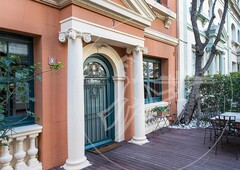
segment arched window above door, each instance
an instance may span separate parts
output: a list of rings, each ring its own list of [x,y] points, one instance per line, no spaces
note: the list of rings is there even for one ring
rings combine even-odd
[[[84,68],[84,75],[88,77],[105,77],[107,76],[106,73],[105,69],[103,67],[100,63],[96,62],[89,62]]]

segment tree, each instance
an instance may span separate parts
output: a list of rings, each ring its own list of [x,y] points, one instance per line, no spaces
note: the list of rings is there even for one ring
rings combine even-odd
[[[198,107],[198,101],[200,96],[199,93],[201,82],[205,72],[208,70],[214,58],[218,53],[218,51],[216,47],[221,38],[223,27],[224,29],[225,20],[228,9],[229,0],[224,0],[224,8],[220,24],[215,39],[212,44],[209,51],[210,51],[209,58],[206,63],[202,68],[201,63],[201,62],[206,50],[205,50],[207,46],[209,46],[210,35],[211,27],[213,26],[213,22],[216,16],[215,15],[214,10],[215,12],[215,7],[217,0],[214,0],[211,11],[212,11],[211,17],[208,23],[207,30],[206,28],[205,34],[205,38],[204,42],[201,40],[200,33],[197,21],[200,15],[205,0],[192,0],[191,17],[191,21],[193,29],[193,31],[195,39],[196,59],[195,64],[195,73],[191,90],[187,103],[186,103],[184,108],[180,114],[179,113],[178,120],[182,123],[189,124],[192,119],[193,115],[195,111]]]

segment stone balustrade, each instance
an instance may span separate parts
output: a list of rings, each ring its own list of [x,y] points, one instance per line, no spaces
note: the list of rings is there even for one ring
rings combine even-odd
[[[158,124],[157,120],[158,121],[156,117],[157,113],[152,111],[152,109],[158,106],[168,106],[168,102],[159,102],[155,103],[145,104],[145,134],[148,134],[158,129],[159,129],[164,126],[164,122],[162,120],[159,125],[160,126],[157,126]]]
[[[11,132],[8,133],[9,137],[9,140],[1,141],[0,160],[0,166],[1,170],[42,170],[42,165],[39,161],[37,156],[38,152],[38,136],[42,131],[42,126],[36,124],[32,125],[31,125],[13,128]]]

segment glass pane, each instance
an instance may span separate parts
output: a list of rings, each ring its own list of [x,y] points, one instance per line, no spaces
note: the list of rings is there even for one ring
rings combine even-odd
[[[150,86],[151,90],[150,88],[151,97],[159,97],[160,95],[160,86],[158,82],[150,82]]]
[[[153,63],[154,69],[154,79],[158,79],[159,77],[159,63]]]
[[[84,75],[88,77],[106,77],[106,73],[102,65],[96,62],[91,62],[87,64],[84,68]]]
[[[151,62],[148,63],[149,69],[149,78],[152,79],[154,78],[153,69],[153,63]]]
[[[29,107],[29,84],[27,83],[22,84],[24,83],[19,84],[21,83],[18,84],[16,85],[24,88],[24,92],[20,92],[17,87],[16,89],[15,98],[15,102],[13,104],[13,115],[25,114],[26,113],[26,109],[30,108]],[[26,100],[26,102],[22,102],[21,98],[25,98]]]
[[[147,67],[147,62],[143,61],[143,73],[144,79],[147,79],[148,74]]]
[[[155,84],[152,82],[150,82],[150,97],[154,97],[156,93],[155,88]]]
[[[14,43],[9,43],[9,53],[11,54],[24,55],[28,55],[28,46],[24,44]]]
[[[0,41],[0,52],[2,52],[6,54],[7,52],[7,43],[2,41]]]
[[[147,99],[147,91],[148,87],[147,82],[144,82],[144,98]]]

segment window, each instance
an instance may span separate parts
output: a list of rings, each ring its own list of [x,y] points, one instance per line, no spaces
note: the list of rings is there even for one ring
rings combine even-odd
[[[221,9],[218,9],[218,23],[219,25],[223,14],[223,13]]]
[[[6,99],[7,94],[3,91],[0,91],[0,102],[2,102],[6,100],[6,108],[4,113],[5,119],[5,124],[8,125],[13,124],[19,121],[19,120],[23,120],[23,121],[17,125],[23,125],[30,124],[34,122],[33,118],[30,117],[26,119],[22,119],[26,117],[26,108],[30,111],[34,112],[33,111],[33,104],[30,100],[29,102],[29,97],[33,97],[34,93],[33,88],[33,80],[32,80],[28,82],[30,83],[24,85],[24,88],[27,88],[25,93],[26,97],[26,101],[28,101],[26,104],[22,103],[19,97],[19,92],[16,88],[16,91],[12,97],[8,99]],[[28,66],[33,64],[33,46],[32,42],[33,42],[32,38],[22,36],[14,34],[9,34],[4,32],[0,32],[0,55],[1,57],[5,56],[16,55],[20,57],[21,61],[15,65],[17,65]],[[4,85],[5,83],[6,85],[6,78],[4,74],[0,74],[0,84]],[[16,71],[9,73],[9,76],[19,76],[19,74],[16,69]],[[0,68],[1,69],[0,71],[4,68]]]
[[[232,62],[232,72],[236,72],[237,70],[237,63],[236,62]]]
[[[213,4],[212,0],[209,0],[208,3],[209,10],[208,11],[208,15],[210,19],[212,16],[212,10]]]
[[[238,41],[240,44],[240,30],[238,30]]]
[[[162,100],[162,95],[161,76],[161,64],[160,60],[157,60],[149,58],[144,58],[143,65],[144,83],[144,93],[145,103],[149,103],[158,102]]]
[[[232,37],[232,41],[235,41],[236,39],[236,35],[235,28],[234,24],[231,25]]]

